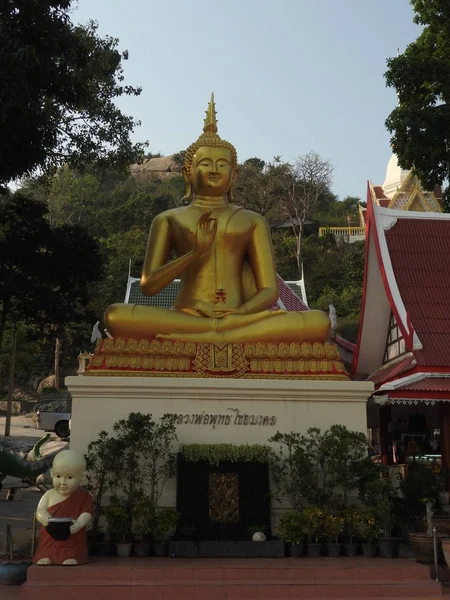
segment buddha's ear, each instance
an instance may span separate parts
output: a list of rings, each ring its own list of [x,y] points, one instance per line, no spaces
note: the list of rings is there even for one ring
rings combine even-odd
[[[237,179],[237,169],[234,168],[233,170],[230,187],[228,193],[228,197],[230,202],[234,200],[234,190],[236,185]]]
[[[181,202],[185,201],[189,201],[191,200],[192,192],[192,186],[189,175],[187,171],[186,167],[183,166],[182,170],[182,174],[186,185],[186,190],[185,195],[182,199]]]

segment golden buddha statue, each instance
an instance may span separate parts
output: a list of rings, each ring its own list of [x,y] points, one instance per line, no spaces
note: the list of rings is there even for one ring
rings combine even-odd
[[[202,136],[187,149],[182,173],[186,183],[186,196],[191,200],[190,204],[161,213],[152,221],[140,284],[142,292],[149,296],[155,295],[177,278],[181,280],[178,296],[171,310],[140,305],[114,304],[106,310],[104,319],[106,328],[114,338],[155,339],[169,339],[220,344],[254,342],[325,342],[329,337],[330,323],[328,316],[321,311],[289,312],[282,310],[268,310],[279,298],[273,250],[268,225],[263,217],[232,203],[238,168],[236,148],[218,136],[214,94],[207,109]],[[170,261],[172,253],[177,257]]]

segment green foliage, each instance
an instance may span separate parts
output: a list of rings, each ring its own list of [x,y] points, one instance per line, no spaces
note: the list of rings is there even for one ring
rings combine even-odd
[[[152,528],[152,523],[155,510],[151,498],[142,494],[134,504],[132,508],[132,529],[136,542],[143,542],[145,538],[150,532]]]
[[[305,525],[305,530],[307,534],[308,543],[318,543],[318,542],[323,530],[325,515],[324,511],[320,508],[316,506],[309,506],[303,509],[303,517]]]
[[[331,514],[327,514],[324,520],[323,528],[326,539],[331,542],[338,543],[339,535],[343,532],[345,524],[344,518]]]
[[[128,540],[130,532],[130,521],[129,512],[127,507],[123,500],[115,496],[111,497],[110,505],[103,510],[108,524],[108,531],[118,543],[124,543]]]
[[[298,511],[289,511],[281,516],[279,522],[276,532],[280,539],[287,543],[297,545],[303,541],[305,537],[306,520],[302,512]]]
[[[167,480],[175,474],[176,454],[172,447],[177,438],[174,415],[166,414],[156,423],[151,414],[131,413],[127,419],[121,419],[113,425],[114,437],[101,430],[98,439],[88,445],[87,470],[88,488],[94,496],[94,528],[98,526],[98,521],[103,509],[108,519],[114,519],[115,514],[101,508],[102,500],[106,493],[114,492],[111,502],[114,509],[118,506],[127,513],[127,534],[131,528],[133,516],[140,532],[145,525],[141,521],[147,518],[144,514],[148,508],[148,522],[151,528],[159,531],[158,518],[164,523],[170,518],[163,512],[159,518],[157,506]]]
[[[117,106],[116,100],[122,96],[138,96],[141,90],[123,83],[123,61],[127,60],[128,53],[117,50],[118,40],[108,36],[101,38],[97,32],[97,24],[91,20],[86,26],[75,26],[70,19],[72,0],[50,0],[17,4],[14,0],[3,0],[0,10],[1,32],[0,43],[0,185],[38,169],[51,170],[61,164],[84,165],[96,162],[125,168],[143,154],[143,144],[132,144],[130,136],[136,124],[132,117],[124,115]]]
[[[353,506],[348,506],[344,511],[342,516],[345,526],[346,532],[349,537],[349,542],[352,543],[353,541],[353,537],[358,528],[360,527],[363,516],[363,514],[360,508]]]
[[[398,497],[397,493],[394,489],[390,480],[378,478],[367,485],[364,494],[364,499],[366,504],[371,510],[376,522],[379,526],[385,537],[390,537],[393,529],[397,522],[396,510],[398,507]]]
[[[67,225],[51,228],[46,218],[46,206],[17,193],[4,196],[0,199],[0,254],[2,258],[0,266],[0,352],[6,324],[25,322],[38,328],[39,333],[55,337],[64,332],[70,322],[81,325],[86,318],[86,308],[92,292],[91,285],[101,274],[101,263],[97,244],[90,235],[76,225]]]
[[[100,517],[102,513],[101,505],[105,495],[112,492],[115,488],[117,463],[121,458],[123,449],[119,440],[110,436],[105,430],[100,431],[98,439],[89,443],[86,455],[87,468],[86,477],[87,482],[86,487],[93,497],[94,512],[93,515],[92,528],[94,532],[98,529]]]
[[[375,512],[372,508],[367,508],[360,512],[360,524],[358,528],[358,533],[359,537],[368,543],[377,538],[381,531],[380,526],[377,520]]]
[[[440,473],[435,471],[433,467],[416,461],[409,465],[405,477],[399,476],[400,489],[403,497],[401,501],[403,516],[409,519],[425,516],[425,505],[422,500],[429,497],[433,503],[438,504],[439,500],[439,493],[441,486]]]
[[[198,462],[203,461],[208,462],[213,465],[217,465],[221,462],[251,462],[270,463],[272,456],[272,450],[269,446],[256,444],[251,445],[247,444],[241,445],[228,444],[225,443],[221,444],[188,444],[183,446],[180,450],[180,452],[188,462]]]
[[[372,463],[367,455],[367,440],[363,433],[352,431],[341,425],[335,425],[323,433],[317,428],[310,428],[305,435],[293,432],[289,433],[277,433],[268,440],[272,443],[278,445],[278,451],[274,453],[271,465],[271,472],[280,494],[286,499],[293,510],[300,510],[303,506],[313,505],[323,509],[333,510],[337,507],[346,508],[350,491],[360,489],[367,478],[372,479]]]
[[[414,21],[423,26],[422,32],[416,40],[410,44],[402,54],[387,61],[388,69],[385,75],[387,84],[396,90],[400,102],[386,120],[386,126],[392,135],[391,142],[398,157],[400,166],[405,169],[414,169],[426,190],[432,190],[448,177],[449,151],[447,145],[450,141],[449,135],[450,123],[450,78],[449,74],[450,54],[450,5],[448,0],[410,0],[415,13]]]
[[[176,416],[169,414],[164,414],[158,422],[153,421],[151,414],[131,413],[127,419],[121,419],[114,424],[113,430],[122,448],[122,453],[116,462],[117,488],[121,490],[130,508],[146,487],[153,506],[157,506],[167,480],[175,474],[176,455],[173,449],[173,443],[177,440],[175,423]]]
[[[175,529],[180,516],[178,512],[175,509],[166,507],[158,509],[151,523],[150,529],[151,537],[154,542],[163,543],[167,538],[170,531]]]

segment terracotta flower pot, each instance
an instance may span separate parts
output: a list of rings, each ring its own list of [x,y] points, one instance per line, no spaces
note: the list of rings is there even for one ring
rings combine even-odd
[[[410,533],[409,538],[410,546],[417,562],[425,564],[430,564],[434,563],[434,549],[433,536],[430,536],[425,533]],[[438,555],[438,561],[442,563],[442,540],[448,538],[445,534],[441,534],[437,533]]]
[[[445,561],[448,567],[450,568],[450,537],[443,537],[445,538],[441,538],[441,545]]]

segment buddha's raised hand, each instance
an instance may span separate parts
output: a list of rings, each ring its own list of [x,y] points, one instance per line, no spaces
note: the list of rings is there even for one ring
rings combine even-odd
[[[194,252],[196,255],[201,256],[207,252],[211,247],[214,241],[217,231],[218,221],[211,217],[211,211],[208,211],[201,216],[197,224],[196,237]]]

